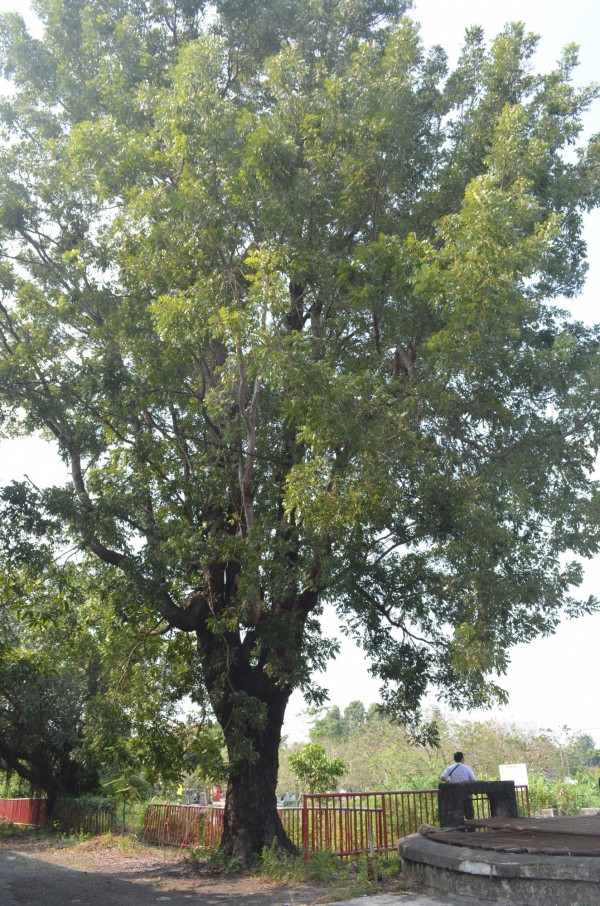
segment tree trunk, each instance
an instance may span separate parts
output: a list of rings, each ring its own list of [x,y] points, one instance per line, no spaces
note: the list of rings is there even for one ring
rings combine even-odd
[[[87,769],[80,763],[74,760],[72,747],[62,747],[58,749],[50,749],[42,745],[29,756],[30,769],[27,774],[27,778],[36,790],[44,790],[48,803],[48,813],[50,814],[57,798],[61,797],[76,798],[87,793],[97,792],[99,780],[97,772],[93,769]],[[22,777],[26,775],[20,772]]]
[[[266,712],[266,719],[262,728],[246,726],[243,731],[245,747],[251,745],[253,756],[249,758],[240,757],[240,745],[239,732],[224,728],[230,758],[231,770],[226,793],[223,834],[221,848],[223,854],[236,858],[246,866],[253,856],[261,853],[264,848],[276,845],[292,853],[297,853],[297,849],[287,836],[277,811],[276,789],[279,763],[278,755],[285,710],[290,693],[278,690],[273,682],[268,695],[261,695],[261,702]]]

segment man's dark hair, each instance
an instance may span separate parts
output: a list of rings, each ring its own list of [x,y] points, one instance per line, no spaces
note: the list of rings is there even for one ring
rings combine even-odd
[[[453,757],[455,762],[459,762],[463,760],[464,756],[463,752],[457,751],[459,752],[455,752]]]

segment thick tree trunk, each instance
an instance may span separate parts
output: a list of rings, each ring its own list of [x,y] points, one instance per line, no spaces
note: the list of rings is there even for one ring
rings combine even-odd
[[[298,594],[265,603],[259,597],[251,614],[253,624],[242,631],[228,631],[226,622],[214,624],[223,614],[237,611],[249,615],[247,602],[235,599],[241,567],[237,564],[216,564],[205,572],[205,588],[191,596],[183,615],[190,622],[180,620],[178,627],[189,630],[195,625],[204,681],[214,713],[224,733],[228,753],[229,775],[226,797],[221,852],[246,865],[265,848],[275,844],[288,851],[295,852],[296,848],[287,837],[277,812],[276,800],[279,748],[286,706],[300,672],[306,620],[319,601],[316,588],[317,570],[313,571],[311,587]],[[298,551],[291,542],[287,562],[292,570]],[[169,616],[180,619],[181,615],[174,612]]]
[[[266,721],[261,728],[246,727],[244,731],[244,746],[251,745],[255,757],[239,758],[240,744],[239,735],[234,735],[225,730],[232,768],[226,794],[223,832],[221,852],[238,859],[244,864],[248,864],[253,856],[262,852],[264,848],[276,845],[294,854],[297,850],[285,833],[277,811],[276,788],[279,762],[278,755],[281,733],[289,692],[282,692],[273,685],[270,694],[262,697],[262,703],[266,710]]]
[[[50,814],[57,798],[61,797],[76,798],[87,793],[94,793],[98,790],[99,779],[97,774],[93,769],[88,771],[79,763],[74,760],[72,749],[62,749],[46,753],[46,758],[32,759],[32,775],[34,788],[45,790],[48,802],[48,810]]]

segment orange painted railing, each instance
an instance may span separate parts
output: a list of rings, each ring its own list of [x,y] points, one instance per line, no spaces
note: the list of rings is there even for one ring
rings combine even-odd
[[[224,809],[193,805],[149,804],[146,809],[143,832],[143,841],[165,845],[197,846],[209,850],[217,846],[221,839]]]
[[[343,857],[362,854],[372,846],[378,852],[392,851],[400,837],[416,832],[422,824],[438,825],[438,789],[380,792],[311,794],[304,796],[302,807],[279,809],[279,814],[288,836],[304,853],[306,860],[312,852],[331,852]],[[147,807],[143,836],[147,842],[169,845],[195,845],[210,850],[219,845],[223,824],[223,808],[154,804]],[[529,816],[528,787],[516,787],[517,802],[521,816]],[[486,796],[473,796],[475,817],[489,817],[489,801]]]
[[[40,798],[30,798],[28,799],[0,799],[0,818],[8,820],[14,824],[25,825],[42,825],[45,823],[47,814],[47,800]]]
[[[375,850],[384,851],[393,848],[398,839],[417,830],[420,824],[437,824],[437,789],[430,790],[348,793],[310,794],[303,797],[303,826],[302,848],[307,859],[310,852],[330,851],[342,856],[357,855],[366,852],[372,844]]]

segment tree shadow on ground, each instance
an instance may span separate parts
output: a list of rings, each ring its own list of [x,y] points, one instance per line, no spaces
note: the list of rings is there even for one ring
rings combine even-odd
[[[167,906],[226,906],[281,906],[290,902],[297,906],[315,903],[319,892],[301,891],[288,887],[280,887],[260,890],[242,879],[199,879],[197,885],[183,889],[170,889],[178,884],[170,870],[146,872],[132,866],[132,871],[119,869],[114,873],[79,870],[58,866],[43,859],[30,857],[10,850],[0,850],[0,905],[5,906],[100,906],[147,906],[163,903]]]

